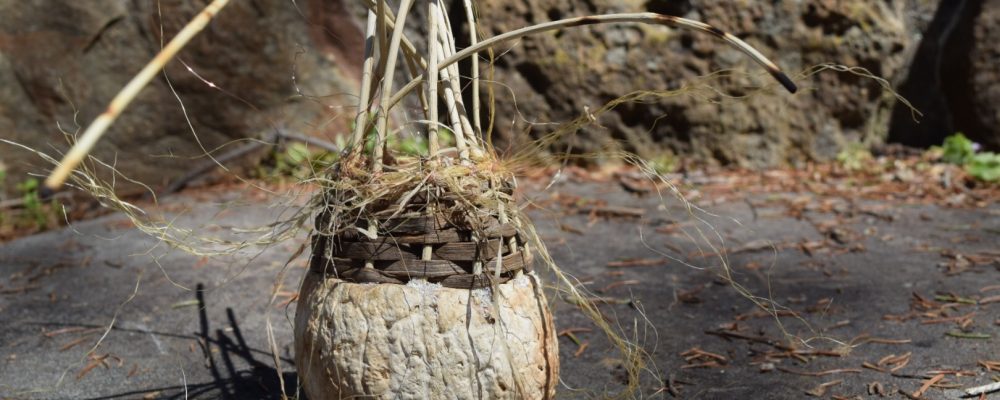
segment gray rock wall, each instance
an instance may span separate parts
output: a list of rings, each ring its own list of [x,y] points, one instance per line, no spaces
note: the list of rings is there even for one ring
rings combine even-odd
[[[356,21],[345,13],[339,1],[235,0],[179,55],[201,78],[191,73],[176,59],[166,71],[205,149],[214,149],[235,139],[260,137],[276,127],[317,135],[328,135],[345,130],[347,123],[329,120],[345,111],[357,72],[354,57],[363,39]],[[59,128],[71,132],[85,128],[119,90],[160,48],[161,26],[168,41],[206,2],[174,0],[150,1],[108,0],[35,2],[0,0],[0,136],[53,154],[67,150],[67,142]],[[196,142],[179,103],[162,76],[157,78],[119,119],[93,154],[105,161],[115,162],[124,174],[156,187],[172,181],[203,160],[201,147]],[[9,167],[7,189],[30,172],[44,172],[50,167],[31,154],[0,144],[0,160]],[[304,96],[300,96],[293,84],[293,74]],[[157,3],[163,15],[163,24],[157,15]],[[222,90],[211,87],[200,78],[210,81]]]
[[[571,0],[481,1],[482,29],[486,36],[553,19],[596,13],[650,11],[679,15],[711,23],[748,41],[792,74],[825,62],[865,67],[898,87],[927,114],[919,125],[873,81],[849,74],[828,72],[797,80],[805,89],[793,97],[775,87],[747,101],[718,104],[685,95],[642,104],[623,104],[577,135],[557,143],[558,150],[593,151],[613,143],[651,158],[666,152],[726,163],[760,167],[832,158],[846,143],[861,141],[872,146],[887,139],[914,145],[931,145],[958,129],[988,146],[1000,147],[997,77],[998,0],[885,0],[821,0],[770,2],[683,0]],[[333,118],[350,110],[359,63],[361,6],[352,1],[234,1],[181,56],[198,74],[227,91],[214,90],[175,61],[167,70],[205,147],[210,149],[239,138],[258,137],[275,127],[329,137],[347,128],[346,118]],[[586,27],[534,36],[500,49],[495,74],[497,102],[496,135],[501,151],[528,137],[536,137],[619,96],[639,89],[676,89],[716,70],[733,69],[740,74],[714,82],[716,88],[736,96],[772,82],[746,57],[710,36],[658,26],[619,25]],[[160,24],[153,1],[101,0],[52,4],[0,0],[0,136],[54,153],[68,148],[59,127],[71,132],[90,122],[124,83],[158,50]],[[200,154],[178,102],[160,77],[117,122],[95,154],[138,180],[158,186],[184,174]],[[7,189],[28,171],[44,172],[48,167],[31,154],[0,146],[0,159],[8,168]],[[161,0],[166,36],[170,37],[205,1]],[[462,1],[451,0],[449,13],[459,32],[464,31]],[[423,20],[424,3],[420,3],[408,26],[418,33]],[[293,87],[293,71],[303,95]]]

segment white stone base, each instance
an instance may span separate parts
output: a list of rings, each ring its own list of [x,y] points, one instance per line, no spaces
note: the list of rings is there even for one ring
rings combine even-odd
[[[359,398],[390,399],[544,399],[553,397],[558,379],[558,348],[551,317],[538,279],[532,274],[524,274],[498,287],[499,295],[497,305],[493,302],[490,289],[452,289],[421,281],[411,281],[408,285],[348,283],[309,271],[300,292],[295,323],[296,364],[302,388],[310,400]]]

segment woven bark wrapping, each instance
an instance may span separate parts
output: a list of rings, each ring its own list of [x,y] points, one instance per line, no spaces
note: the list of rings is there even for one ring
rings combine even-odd
[[[507,282],[520,270],[530,270],[531,256],[515,226],[509,223],[501,224],[496,216],[473,217],[457,212],[427,212],[426,204],[412,203],[407,206],[408,211],[399,215],[375,219],[377,226],[377,236],[373,238],[366,235],[368,221],[356,221],[353,229],[348,229],[334,236],[315,235],[313,239],[311,269],[317,272],[324,273],[348,282],[405,284],[413,279],[422,279],[451,288],[479,288]],[[425,245],[433,249],[429,260],[421,259]],[[482,273],[474,274],[475,263],[481,263]],[[499,266],[500,274],[495,273]],[[365,268],[370,261],[371,267]]]

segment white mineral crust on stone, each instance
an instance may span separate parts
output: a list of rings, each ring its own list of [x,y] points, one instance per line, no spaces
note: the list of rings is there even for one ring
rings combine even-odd
[[[553,397],[558,374],[557,344],[550,315],[537,276],[525,274],[497,287],[498,299],[494,305],[491,289],[464,290],[447,288],[424,281],[411,281],[408,285],[350,283],[309,272],[303,283],[295,322],[296,364],[303,389],[310,400],[358,398],[396,399],[540,399]]]

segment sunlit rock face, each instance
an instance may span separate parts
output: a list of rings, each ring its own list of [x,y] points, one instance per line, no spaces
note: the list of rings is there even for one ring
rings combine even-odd
[[[706,22],[740,37],[782,67],[804,90],[790,96],[743,54],[712,36],[663,26],[633,24],[593,25],[523,38],[498,50],[495,72],[496,137],[517,143],[553,132],[553,123],[570,121],[598,109],[611,100],[638,90],[674,90],[693,84],[699,91],[623,104],[598,117],[596,122],[553,144],[557,151],[571,150],[585,154],[618,145],[654,160],[668,151],[691,158],[752,167],[771,166],[832,159],[847,144],[863,139],[869,144],[885,141],[895,103],[892,96],[884,92],[879,82],[850,73],[825,72],[812,77],[800,74],[819,64],[832,63],[864,68],[896,85],[905,79],[911,61],[941,1],[897,0],[872,2],[868,0],[746,1],[666,0],[586,1],[543,0],[528,2],[481,2],[479,27],[487,37],[531,24],[576,16],[616,12],[658,12]],[[767,84],[771,88],[748,99],[718,101],[721,93],[739,97]],[[518,146],[498,143],[497,149],[518,150]],[[728,72],[706,81],[699,78],[720,71]]]

